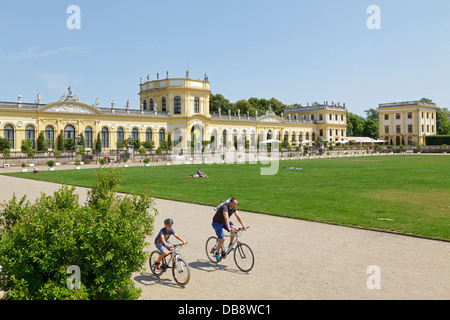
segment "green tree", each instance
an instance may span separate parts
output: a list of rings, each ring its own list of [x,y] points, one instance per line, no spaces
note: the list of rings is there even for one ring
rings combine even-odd
[[[4,151],[4,149],[10,149],[11,147],[11,143],[6,138],[0,137],[0,151]]]
[[[40,151],[44,151],[48,150],[46,146],[45,141],[44,131],[41,131],[39,134],[37,141],[37,150]]]
[[[369,118],[365,121],[363,132],[363,136],[368,137],[372,137],[370,138],[376,139],[378,138],[379,130],[378,121],[373,120]]]
[[[450,135],[450,113],[448,109],[446,108],[438,108],[436,111],[436,129],[437,135]]]
[[[221,111],[221,114],[225,115],[228,114],[228,109],[231,109],[231,105],[228,99],[224,99],[226,98],[221,94],[211,94],[210,97],[210,112],[213,113],[218,113],[220,107]]]
[[[99,151],[100,153],[102,149],[101,137],[100,132],[99,132],[97,136],[96,144],[95,145],[95,149]]]
[[[10,201],[3,204],[0,214],[0,286],[5,293],[3,299],[40,300],[79,299],[138,299],[141,290],[136,288],[131,277],[132,273],[141,270],[149,255],[144,250],[146,244],[145,237],[153,232],[154,215],[157,214],[154,203],[149,194],[144,192],[139,195],[126,197],[118,196],[119,184],[122,179],[122,171],[117,169],[103,169],[98,171],[96,183],[88,193],[87,204],[80,205],[79,197],[74,187],[63,186],[51,196],[43,194],[33,204],[24,197],[19,200],[14,196]],[[78,266],[81,272],[80,289],[70,290],[67,286],[68,276],[67,271],[69,266]]]
[[[348,136],[352,136],[359,137],[363,136],[365,121],[363,118],[357,115],[350,113],[348,113],[347,120],[347,124],[351,123],[352,125],[351,129],[352,131],[352,135],[349,134],[350,130],[349,126],[347,129],[348,135]]]
[[[85,146],[85,140],[84,135],[81,131],[80,136],[80,141],[79,145],[84,148]]]

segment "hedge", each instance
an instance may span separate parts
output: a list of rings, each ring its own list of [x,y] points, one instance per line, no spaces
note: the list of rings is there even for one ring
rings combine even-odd
[[[450,145],[450,135],[435,135],[433,136],[427,136],[425,137],[426,141],[426,145],[441,145],[445,144]]]

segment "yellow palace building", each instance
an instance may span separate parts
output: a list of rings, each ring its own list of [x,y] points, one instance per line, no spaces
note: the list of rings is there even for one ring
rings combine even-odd
[[[429,135],[436,135],[436,104],[432,103],[417,101],[400,102],[380,104],[378,109],[379,115],[379,139],[386,141],[387,144],[408,146],[415,145],[426,145],[425,137]]]
[[[187,71],[186,78],[169,78],[168,73],[165,79],[150,80],[148,76],[146,82],[141,80],[139,93],[140,101],[140,108],[131,108],[129,102],[123,107],[117,107],[113,101],[109,107],[100,106],[98,99],[91,105],[80,102],[69,86],[68,95],[64,94],[59,101],[43,104],[39,95],[34,103],[24,103],[19,95],[17,102],[0,102],[0,136],[9,140],[12,146],[10,151],[20,151],[23,140],[32,140],[32,148],[36,148],[38,134],[44,131],[46,146],[52,151],[56,146],[56,139],[61,132],[65,138],[75,138],[83,132],[85,140],[85,147],[87,151],[94,149],[99,133],[103,152],[118,149],[118,142],[129,139],[138,139],[142,142],[153,141],[156,148],[171,135],[171,141],[176,144],[180,142],[183,149],[189,147],[187,142],[193,138],[203,140],[214,141],[213,148],[234,148],[234,142],[248,140],[251,146],[256,146],[256,142],[268,139],[286,140],[294,145],[300,141],[304,144],[311,144],[318,140],[337,141],[346,140],[347,118],[347,110],[344,105],[327,104],[287,109],[279,116],[270,110],[262,114],[253,115],[237,113],[219,114],[210,114],[209,101],[211,92],[207,74],[203,80],[191,80]]]

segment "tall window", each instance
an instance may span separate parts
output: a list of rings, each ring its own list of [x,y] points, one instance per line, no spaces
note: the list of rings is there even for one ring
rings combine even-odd
[[[150,99],[150,111],[153,111],[154,109],[154,103],[153,99]]]
[[[124,132],[123,127],[122,129],[121,127],[117,129],[117,142],[120,143],[125,140]]]
[[[180,96],[179,98],[178,96],[174,98],[174,114],[181,114],[181,101]]]
[[[196,97],[194,100],[194,113],[199,113],[199,99]]]
[[[267,134],[267,140],[273,139],[272,138],[272,132],[269,130]]]
[[[29,140],[32,141],[31,149],[35,149],[35,130],[33,126],[30,125],[26,127],[25,132],[25,140]]]
[[[91,127],[86,127],[85,130],[85,148],[93,148],[93,132]]]
[[[146,132],[146,141],[152,141],[152,131],[151,129],[147,129]]]
[[[167,98],[163,97],[162,102],[162,111],[165,112],[166,110],[166,99]]]
[[[159,134],[159,144],[161,145],[164,140],[165,142],[165,133],[164,129],[160,129]]]
[[[109,148],[109,130],[105,127],[104,127],[101,132],[101,138],[102,148]]]
[[[70,138],[75,139],[75,130],[73,126],[69,125],[65,127],[64,136],[65,140],[66,139]]]
[[[54,149],[54,130],[52,126],[47,126],[45,129],[45,146],[48,148]]]
[[[132,131],[132,138],[133,140],[137,140],[139,139],[139,135],[138,130],[137,128],[133,128]]]
[[[227,131],[225,130],[223,130],[222,135],[222,145],[225,146],[226,146],[227,136]]]
[[[4,138],[8,140],[9,141],[11,145],[10,148],[13,149],[14,147],[14,128],[10,125],[8,125],[4,127]]]
[[[147,110],[147,101],[145,100],[144,99],[143,108],[144,111]]]

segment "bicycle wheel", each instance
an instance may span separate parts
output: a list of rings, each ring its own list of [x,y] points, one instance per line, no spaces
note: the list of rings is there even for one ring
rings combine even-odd
[[[248,245],[243,243],[239,243],[235,249],[234,252],[234,259],[237,266],[240,270],[247,273],[253,268],[254,264],[254,257],[253,253],[251,249]]]
[[[188,265],[184,259],[180,257],[179,256],[176,263],[175,264],[175,260],[172,265],[172,270],[173,276],[178,285],[185,287],[184,286],[189,282],[190,278],[190,269]]]
[[[155,263],[158,259],[161,253],[158,251],[156,250],[152,252],[149,259],[149,265],[151,270],[154,275],[159,277],[164,271],[162,266],[160,269],[161,270],[156,270],[155,265]],[[165,258],[163,258],[160,263],[161,263],[161,266],[165,265]]]
[[[218,238],[213,236],[209,238],[208,239],[206,243],[206,248],[205,246],[207,256],[211,262],[216,263],[218,262],[215,257],[215,254],[217,247]]]

